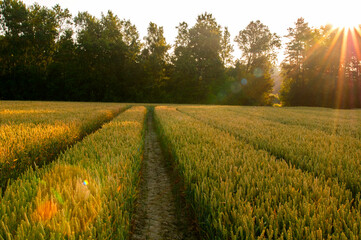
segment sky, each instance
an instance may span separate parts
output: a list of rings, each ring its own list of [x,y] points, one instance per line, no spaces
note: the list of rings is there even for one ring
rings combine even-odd
[[[310,26],[318,27],[325,24],[330,23],[336,26],[341,26],[353,24],[361,24],[361,17],[360,13],[361,5],[361,0],[267,0],[220,0],[216,1],[212,0],[177,0],[179,1],[168,0],[93,0],[23,0],[28,6],[36,2],[42,6],[51,7],[58,3],[62,8],[68,8],[74,17],[79,11],[86,11],[95,16],[100,18],[102,12],[106,13],[109,9],[121,19],[129,19],[137,28],[142,39],[147,33],[147,27],[151,21],[155,23],[159,26],[163,26],[166,39],[169,44],[173,44],[177,35],[177,31],[176,27],[181,22],[185,21],[192,27],[195,23],[197,16],[205,12],[212,13],[218,23],[223,27],[227,26],[231,34],[231,39],[234,45],[235,50],[234,55],[238,58],[241,54],[236,43],[233,42],[234,37],[252,21],[259,20],[264,24],[268,26],[271,32],[277,33],[279,36],[284,37],[288,33],[287,29],[294,26],[294,24],[299,17],[303,17]],[[283,50],[280,50],[279,61],[283,58]],[[283,43],[287,40],[283,39]]]

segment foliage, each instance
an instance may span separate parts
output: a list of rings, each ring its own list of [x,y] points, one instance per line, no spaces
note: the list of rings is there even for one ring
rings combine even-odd
[[[236,74],[235,78],[236,80],[232,85],[232,93],[229,100],[231,103],[251,105],[270,105],[272,101],[269,96],[272,92],[274,82],[271,76],[273,72],[272,71],[276,58],[276,50],[281,47],[280,38],[275,33],[271,33],[267,26],[258,21],[254,22],[252,20],[245,29],[239,32],[239,34],[235,39],[242,53],[242,57],[239,62],[237,62],[235,70]]]
[[[230,34],[228,30],[228,27],[225,27],[224,30],[221,41],[221,49],[222,47],[221,56],[222,62],[224,66],[232,66],[233,64],[233,59],[232,52],[234,51],[233,46],[230,41]]]
[[[183,22],[178,27],[178,34],[174,51],[173,61],[174,67],[172,82],[174,94],[177,102],[191,102],[202,103],[216,101],[215,97],[221,84],[223,67],[221,56],[222,50],[222,35],[221,28],[216,21],[212,14],[205,13],[198,16],[196,23],[193,27],[189,28],[187,23]],[[184,91],[178,91],[180,87]]]
[[[270,31],[268,27],[259,21],[251,21],[234,39],[242,53],[241,58],[234,60],[232,56],[233,49],[228,28],[220,26],[213,15],[206,12],[198,16],[193,27],[182,21],[178,27],[178,35],[173,46],[166,42],[163,27],[150,21],[147,35],[142,42],[136,27],[128,20],[122,20],[111,11],[97,18],[86,12],[79,13],[73,17],[68,10],[56,5],[52,8],[43,7],[37,4],[27,6],[20,0],[0,0],[0,94],[0,99],[15,100],[36,100],[134,102],[200,103],[211,104],[254,105],[273,105],[272,89],[279,89],[278,84],[274,88],[274,79],[280,74],[275,74],[277,50],[281,47],[280,37]],[[288,41],[286,45],[286,57],[281,64],[283,81],[280,97],[283,106],[316,106],[340,108],[354,108],[361,107],[361,57],[360,53],[361,39],[361,26],[349,29],[336,29],[329,25],[317,28],[308,26],[303,18],[299,18],[293,27],[289,28]]]
[[[335,29],[328,25],[318,28],[310,28],[303,18],[297,20],[294,28],[289,28],[289,33],[287,37],[290,39],[286,51],[286,59],[282,62],[283,78],[284,80],[281,92],[281,99],[285,105],[296,106],[300,105],[307,106],[320,106],[340,108],[352,108],[361,106],[360,90],[361,88],[361,58],[359,48],[361,41],[361,35],[360,28],[342,29]]]
[[[164,87],[168,79],[169,81],[168,72],[168,61],[169,63],[168,51],[170,47],[166,42],[164,35],[163,27],[159,27],[154,23],[150,22],[148,29],[148,34],[145,38],[145,47],[142,52],[141,59],[142,57],[142,63],[144,67],[144,72],[145,76],[144,83],[146,86],[143,88],[148,91],[149,98],[144,100],[157,102],[162,101],[161,97],[165,95],[164,91]]]
[[[141,45],[136,28],[129,21],[121,20],[110,11],[99,20],[87,13],[79,13],[76,17],[72,18],[67,9],[61,9],[58,5],[50,9],[35,4],[29,7],[19,0],[7,0],[2,2],[0,8],[1,24],[4,34],[0,39],[0,60],[2,67],[0,73],[0,80],[3,86],[0,90],[0,98],[4,99],[61,100],[114,101],[124,101],[131,98],[136,100],[140,93],[135,89],[138,83],[135,79],[139,79],[141,75],[139,60]]]
[[[0,9],[2,35],[0,47],[0,61],[2,66],[0,72],[2,86],[1,91],[2,98],[12,97],[18,99],[26,99],[30,98],[39,99],[44,99],[46,94],[46,78],[44,73],[52,60],[56,47],[56,40],[60,35],[60,30],[63,24],[70,16],[68,10],[63,10],[57,5],[50,9],[35,4],[28,8],[23,2],[15,0],[7,0],[1,2]]]
[[[260,67],[266,68],[270,63],[274,62],[276,58],[276,54],[275,50],[281,47],[280,38],[275,33],[271,33],[267,26],[263,24],[258,20],[255,22],[251,21],[249,25],[243,30],[239,32],[239,35],[235,39],[239,46],[242,52],[242,60],[245,63],[247,72],[252,72],[256,67]],[[267,68],[262,70],[268,70]]]

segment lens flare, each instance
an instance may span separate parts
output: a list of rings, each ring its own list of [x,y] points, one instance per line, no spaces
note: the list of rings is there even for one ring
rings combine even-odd
[[[50,200],[49,200],[40,204],[36,209],[32,215],[33,219],[37,221],[47,221],[49,220],[58,213],[58,207],[56,203]]]
[[[263,76],[263,70],[259,68],[256,68],[254,71],[254,76],[258,78]]]
[[[241,83],[240,81],[236,81],[231,85],[231,89],[232,93],[239,93],[241,90]]]
[[[49,172],[45,174],[39,182],[39,188],[37,194],[34,199],[34,209],[31,215],[32,221],[40,223],[47,228],[73,238],[73,235],[87,230],[89,225],[95,220],[101,207],[101,201],[99,188],[96,183],[85,169],[77,166],[56,165]],[[63,226],[69,226],[64,228]]]
[[[356,98],[358,97],[354,90],[356,79],[360,77],[359,71],[361,55],[361,24],[354,24],[347,27],[345,26],[336,28],[329,25],[323,27],[321,31],[324,35],[319,38],[307,52],[304,61],[312,57],[313,54],[319,51],[324,51],[324,46],[328,46],[328,47],[321,58],[322,65],[319,70],[326,76],[332,72],[337,74],[335,90],[334,103],[336,108],[342,108],[346,101],[354,104]],[[347,96],[348,100],[344,100]],[[338,67],[334,65],[337,63]]]

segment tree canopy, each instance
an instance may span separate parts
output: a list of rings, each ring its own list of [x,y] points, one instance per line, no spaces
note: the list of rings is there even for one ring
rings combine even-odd
[[[297,20],[294,28],[289,28],[289,33],[287,36],[290,40],[287,45],[286,50],[286,57],[282,64],[283,85],[281,91],[281,99],[285,105],[294,106],[318,106],[340,108],[350,108],[361,107],[361,51],[360,53],[361,40],[360,27],[357,29],[335,29],[328,25],[318,28],[310,28],[303,18]]]
[[[252,21],[238,33],[234,40],[242,54],[238,60],[233,57],[234,48],[228,27],[219,25],[212,14],[206,12],[197,16],[194,26],[182,21],[177,27],[178,34],[173,44],[166,41],[163,27],[150,21],[147,34],[142,40],[135,25],[129,20],[121,19],[111,11],[103,13],[99,19],[86,12],[81,12],[73,17],[68,10],[56,5],[52,9],[35,4],[27,7],[21,0],[2,0],[0,6],[0,99],[87,101],[196,103],[215,104],[260,105],[271,105],[275,98],[272,91],[276,74],[281,71],[282,81],[280,96],[283,105],[293,106],[298,105],[336,107],[340,108],[361,107],[361,29],[333,29],[330,25],[312,29],[303,18],[297,20],[294,27],[288,29],[285,57],[278,71],[276,64],[277,55],[281,45],[281,38],[258,20]]]

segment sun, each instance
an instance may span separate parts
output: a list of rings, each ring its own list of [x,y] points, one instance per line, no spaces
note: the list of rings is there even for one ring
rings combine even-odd
[[[352,16],[348,16],[342,15],[343,16],[339,16],[336,18],[330,23],[334,29],[351,29],[360,28],[361,26],[361,21],[360,19],[356,19]]]

